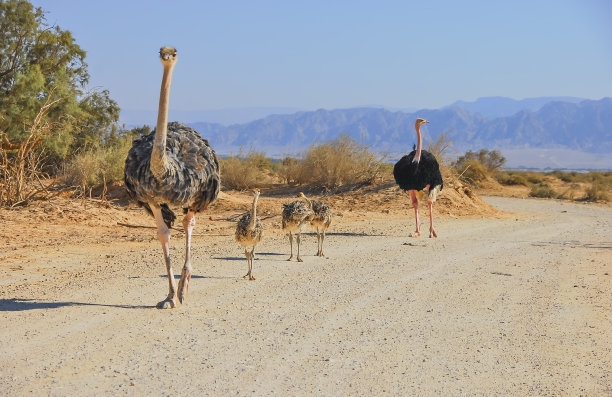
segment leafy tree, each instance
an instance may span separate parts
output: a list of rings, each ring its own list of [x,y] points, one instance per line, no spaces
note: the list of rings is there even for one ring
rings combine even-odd
[[[5,138],[2,142],[18,143],[28,137],[28,127],[50,98],[59,99],[45,114],[45,122],[54,127],[40,144],[59,159],[80,149],[99,146],[114,133],[119,114],[119,106],[111,99],[108,91],[84,92],[89,79],[85,59],[86,53],[75,41],[71,33],[56,26],[48,26],[42,8],[35,8],[26,0],[2,0],[0,4],[0,86],[0,108],[3,114],[0,118],[0,132]],[[4,144],[1,149],[8,150]]]

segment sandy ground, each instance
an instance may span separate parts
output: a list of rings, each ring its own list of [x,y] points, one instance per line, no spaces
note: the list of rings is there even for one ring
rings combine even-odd
[[[530,199],[487,197],[487,205],[475,206],[471,214],[453,210],[448,195],[440,197],[437,239],[406,237],[413,229],[413,215],[407,199],[391,191],[379,193],[375,207],[360,210],[358,196],[331,200],[335,216],[324,247],[326,258],[315,257],[316,239],[310,231],[302,239],[303,263],[288,262],[289,244],[280,229],[280,203],[291,200],[261,196],[260,205],[266,228],[265,241],[256,249],[255,281],[243,280],[247,263],[233,236],[236,215],[249,207],[249,195],[224,199],[235,205],[215,208],[199,216],[192,250],[195,269],[186,303],[174,310],[157,310],[154,305],[168,294],[165,271],[152,220],[135,208],[117,208],[96,202],[53,202],[18,211],[0,210],[0,293],[0,395],[335,395],[523,395],[612,396],[612,212],[610,206]],[[175,268],[179,274],[184,252],[182,231],[175,231],[172,239]]]

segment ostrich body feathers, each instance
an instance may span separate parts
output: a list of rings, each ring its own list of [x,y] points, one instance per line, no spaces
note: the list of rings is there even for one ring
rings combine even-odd
[[[311,219],[309,218],[313,216],[313,212],[303,201],[299,200],[287,204],[283,204],[282,219],[282,229],[296,230],[300,228],[305,221]]]
[[[327,228],[330,226],[332,218],[331,210],[328,205],[320,201],[315,200],[311,200],[312,206],[312,210],[314,214],[309,218],[311,225],[318,225]]]
[[[435,157],[428,151],[422,150],[420,161],[418,162],[413,161],[416,153],[414,150],[408,154],[402,157],[394,166],[393,174],[396,182],[402,190],[412,190],[421,191],[429,184],[431,189],[439,186],[441,191],[443,187],[443,182],[438,163]]]
[[[244,246],[250,246],[261,241],[263,237],[263,224],[261,220],[257,215],[255,218],[254,226],[250,227],[252,215],[251,213],[247,213],[238,220],[236,231],[235,234],[235,238],[238,243]]]
[[[195,130],[179,122],[170,122],[168,126],[166,146],[166,172],[163,178],[156,178],[150,170],[151,153],[153,146],[155,131],[134,141],[125,162],[124,180],[126,188],[130,197],[144,207],[147,212],[152,215],[149,203],[156,203],[161,206],[165,223],[170,227],[176,217],[168,205],[181,206],[185,211],[190,210],[198,212],[207,208],[209,204],[217,198],[220,189],[219,164],[215,153],[207,141]]]

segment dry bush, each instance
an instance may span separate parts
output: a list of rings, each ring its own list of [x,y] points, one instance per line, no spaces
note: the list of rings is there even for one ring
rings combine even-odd
[[[282,166],[280,172],[283,181],[288,184],[295,184],[300,178],[299,174],[300,170],[300,164],[298,159],[291,157],[285,157],[282,162]]]
[[[475,159],[463,161],[460,165],[456,163],[455,168],[459,174],[459,179],[463,182],[469,185],[478,187],[483,183],[489,179],[490,173],[488,169],[479,161]]]
[[[529,196],[539,198],[555,198],[559,196],[556,191],[545,182],[541,182],[532,185],[530,191]]]
[[[10,142],[6,133],[0,133],[0,207],[23,205],[36,198],[46,197],[50,195],[49,189],[55,184],[43,171],[45,159],[44,152],[40,150],[43,139],[48,136],[55,126],[45,120],[45,116],[60,99],[54,100],[49,97],[44,104],[28,129],[28,136],[20,142]]]
[[[220,164],[222,179],[221,178],[223,189],[245,190],[264,185],[274,167],[271,160],[266,157],[264,153],[252,151],[245,155],[240,152],[237,156],[232,156],[224,159],[220,159]]]
[[[440,165],[446,164],[449,162],[447,157],[447,153],[449,149],[451,149],[453,145],[446,133],[443,133],[438,136],[438,138],[435,142],[431,143],[427,146],[427,150],[435,156]]]
[[[365,183],[371,183],[380,178],[383,171],[382,163],[369,151],[367,146],[358,144],[349,135],[343,134],[337,139],[318,146],[311,146],[295,171],[294,179],[298,184],[311,185],[321,188],[332,189],[346,184]]]
[[[453,165],[459,173],[462,181],[473,186],[480,186],[486,181],[491,179],[495,175],[497,171],[501,169],[506,160],[499,151],[495,150],[491,151],[482,149],[477,152],[469,151],[455,161]]]
[[[610,197],[609,193],[610,189],[609,176],[611,174],[591,173],[592,180],[591,185],[586,191],[585,201],[609,201]]]
[[[501,171],[495,174],[495,178],[500,184],[510,186],[514,185],[515,186],[520,185],[524,186],[529,187],[529,183],[526,178],[522,173],[510,171]]]
[[[91,196],[91,189],[102,186],[102,198],[104,198],[107,184],[123,180],[125,160],[133,142],[127,137],[118,141],[115,145],[88,151],[78,154],[71,158],[64,166],[63,173],[61,179],[63,184],[78,188],[77,196]]]

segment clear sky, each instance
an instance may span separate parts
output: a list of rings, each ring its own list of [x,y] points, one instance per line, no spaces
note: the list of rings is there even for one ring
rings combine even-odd
[[[391,108],[437,108],[459,100],[472,101],[483,96],[503,96],[519,99],[544,96],[572,96],[596,99],[612,95],[612,1],[604,0],[418,0],[260,0],[112,0],[96,1],[74,0],[36,0],[31,3],[44,9],[49,23],[71,31],[76,41],[86,52],[91,87],[107,89],[122,109],[156,110],[162,69],[157,56],[162,45],[176,46],[179,55],[172,86],[171,109],[191,110],[255,107],[292,107],[306,110],[342,108],[373,105]]]

